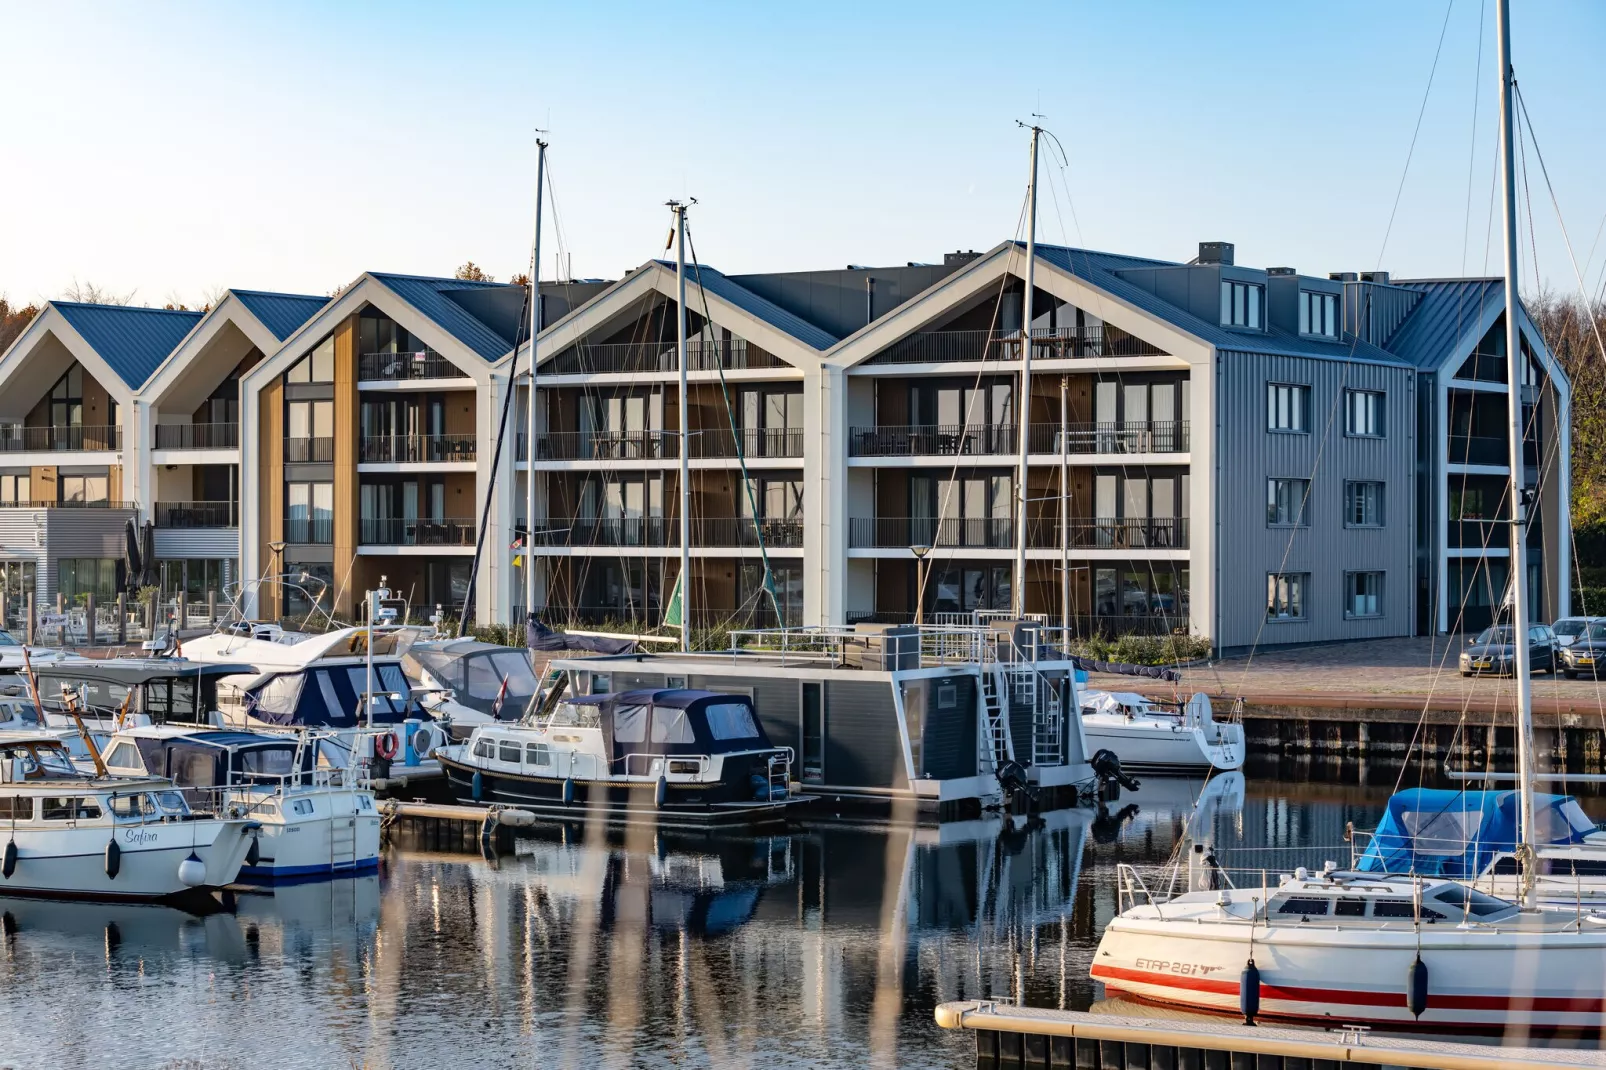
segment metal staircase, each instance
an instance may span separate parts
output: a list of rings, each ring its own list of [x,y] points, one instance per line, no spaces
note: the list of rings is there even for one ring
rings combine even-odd
[[[980,691],[982,703],[982,720],[979,743],[979,768],[984,773],[995,773],[1001,762],[1014,759],[1012,746],[1008,731],[1008,712],[1009,702],[1008,689],[1003,668],[995,664],[984,667],[980,675]]]
[[[1033,764],[1043,766],[1056,766],[1064,763],[1064,743],[1062,703],[1060,693],[1056,688],[1049,687],[1040,706],[1034,706],[1033,721]]]

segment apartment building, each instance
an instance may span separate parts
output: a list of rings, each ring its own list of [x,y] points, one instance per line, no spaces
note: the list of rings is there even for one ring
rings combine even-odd
[[[0,358],[0,573],[9,606],[114,588],[127,520],[152,521],[164,587],[196,597],[244,578],[290,574],[296,583],[247,584],[248,612],[296,618],[319,603],[348,618],[381,577],[418,606],[462,607],[477,546],[476,617],[488,622],[522,615],[525,567],[534,568],[538,609],[551,621],[662,620],[679,572],[680,450],[688,449],[693,619],[803,624],[905,620],[1012,606],[1017,542],[1026,542],[1025,608],[1106,632],[1193,630],[1225,649],[1481,627],[1504,594],[1507,529],[1503,301],[1499,280],[1391,280],[1385,273],[1319,274],[1237,265],[1230,243],[1204,243],[1187,263],[1045,246],[1037,248],[1029,389],[1023,389],[1024,247],[1011,242],[926,264],[742,275],[688,267],[687,434],[681,432],[674,265],[651,260],[617,280],[542,284],[535,442],[525,441],[528,357],[525,287],[367,272],[332,298],[233,290],[208,314],[52,302]],[[1568,609],[1568,384],[1525,316],[1523,402],[1535,588],[1545,615]],[[1028,520],[1020,532],[1016,505],[1023,470]]]

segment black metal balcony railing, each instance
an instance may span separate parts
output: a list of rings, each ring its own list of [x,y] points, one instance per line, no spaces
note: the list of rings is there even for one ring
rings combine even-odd
[[[1485,549],[1504,550],[1510,547],[1510,525],[1506,519],[1465,519],[1449,519],[1447,527],[1447,544],[1450,548],[1465,549]],[[1535,517],[1527,525],[1525,545],[1531,548],[1540,548],[1543,544],[1543,528]]]
[[[358,360],[358,380],[363,381],[397,381],[427,379],[468,378],[467,374],[442,356],[429,350],[415,352],[391,352],[360,354]]]
[[[1175,614],[1159,612],[1136,612],[1127,614],[1073,615],[1069,622],[1073,633],[1078,636],[1163,635],[1178,633],[1186,634],[1190,627],[1185,606]],[[846,617],[848,624],[866,622],[889,624],[906,624],[915,622],[915,608],[911,606],[907,608],[849,612]],[[924,611],[926,624],[936,623],[944,610],[933,608],[934,589],[929,587]],[[1057,614],[1051,617],[1056,625],[1060,622]],[[968,620],[969,614],[959,614]]]
[[[1446,459],[1448,463],[1498,466],[1505,467],[1509,462],[1507,438],[1503,436],[1477,436],[1451,433],[1448,438]],[[1536,442],[1524,439],[1524,466],[1534,466],[1538,464],[1538,447]]]
[[[764,458],[800,458],[803,454],[803,428],[743,428],[738,431],[739,439],[735,437],[728,426],[693,432],[691,439],[691,457],[709,459],[737,458],[740,441],[740,455],[747,459]]]
[[[1018,429],[1014,424],[972,425],[897,425],[850,429],[849,455],[866,457],[931,455],[939,456],[1011,454],[1018,448]]]
[[[861,549],[924,546],[967,549],[1014,549],[1014,520],[1006,518],[851,518],[849,530],[849,547]],[[1075,518],[1067,525],[1071,549],[1165,548],[1180,549],[1189,545],[1186,518]],[[1057,520],[1050,518],[1029,524],[1027,544],[1034,549],[1058,548],[1062,534]]]
[[[678,458],[679,435],[675,432],[649,430],[645,431],[605,431],[549,433],[538,437],[538,460],[645,460]],[[525,447],[525,435],[519,435],[519,459],[528,459]]]
[[[411,436],[368,436],[361,439],[360,447],[362,463],[409,463],[463,461],[473,461],[477,455],[477,438],[469,435],[415,435]]]
[[[678,370],[675,341],[664,342],[624,343],[572,346],[556,354],[541,370],[548,374],[631,373],[674,372]],[[728,341],[691,341],[687,343],[688,371],[702,371],[786,368],[786,364],[770,353],[743,340],[733,339]]]
[[[154,510],[154,524],[161,528],[230,528],[238,526],[238,511],[234,503],[223,501],[199,502],[167,502],[157,501]]]
[[[569,527],[537,531],[534,542],[539,545],[669,548],[679,546],[679,520],[659,517],[625,518],[576,520]],[[755,520],[751,518],[703,518],[693,519],[691,541],[695,548],[757,548],[761,544],[770,549],[801,548],[803,544],[803,523],[799,520]]]
[[[359,540],[364,545],[435,546],[474,546],[476,539],[476,521],[472,518],[412,519],[363,517],[360,521]]]
[[[317,463],[332,462],[334,440],[330,437],[318,437],[316,438],[285,438],[284,443],[284,463]]]
[[[57,509],[138,509],[138,502],[108,499],[80,500],[66,500],[68,501],[28,499],[29,500],[0,500],[0,508]]]
[[[30,427],[14,424],[0,425],[0,452],[87,451],[117,450],[122,448],[121,426],[93,425]]]
[[[1020,360],[1022,336],[1019,331],[966,330],[929,332],[912,335],[895,343],[869,361],[873,364],[890,364],[1001,361]],[[1080,329],[1069,327],[1035,329],[1032,333],[1033,359],[1062,359],[1094,357],[1164,355],[1163,350],[1114,328],[1093,326]]]
[[[239,447],[239,425],[235,423],[192,423],[188,424],[158,424],[155,429],[155,447],[159,449],[231,449]]]
[[[1186,452],[1189,448],[1189,426],[1187,421],[1127,421],[1123,422],[1081,422],[1064,425],[1054,424],[1034,424],[1031,430],[1029,447],[1033,454],[1129,454]]]
[[[285,538],[287,542],[302,544],[330,544],[333,540],[333,518],[316,518],[292,517],[285,520]]]
[[[692,525],[692,545],[698,547],[758,548],[761,544],[768,548],[801,548],[803,544],[803,525],[801,520],[755,520],[751,518],[694,518]]]

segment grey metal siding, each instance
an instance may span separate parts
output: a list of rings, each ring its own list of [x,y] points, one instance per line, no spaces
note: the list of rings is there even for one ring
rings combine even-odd
[[[33,593],[35,600],[45,600],[47,590],[52,590],[53,576],[48,575],[49,569],[44,541],[46,528],[43,510],[0,509],[0,561],[34,561],[36,569],[36,589]]]
[[[158,529],[154,532],[155,550],[158,558],[233,558],[239,556],[240,537],[238,528],[204,528],[200,529]]]
[[[1216,481],[1217,645],[1225,651],[1259,645],[1409,635],[1414,631],[1415,427],[1414,369],[1403,367],[1220,350],[1217,359],[1218,424]],[[1297,435],[1267,431],[1267,384],[1292,383],[1310,386],[1310,433]],[[1278,477],[1311,480],[1308,528],[1274,528],[1267,523],[1267,483]],[[1343,515],[1345,482],[1351,480],[1376,480],[1384,482],[1384,526],[1380,529],[1346,528]],[[1385,436],[1379,439],[1347,437],[1343,393],[1350,388],[1384,392]],[[1266,621],[1267,575],[1280,572],[1308,574],[1304,620]],[[1385,573],[1379,617],[1346,620],[1342,603],[1344,576],[1348,571],[1381,571]]]
[[[688,686],[712,691],[735,690],[752,693],[753,703],[760,722],[772,744],[791,747],[800,754],[800,734],[799,715],[800,701],[799,680],[785,676],[744,676],[738,677],[699,675],[688,678]]]
[[[895,715],[890,684],[883,682],[848,682],[831,680],[825,683],[825,762],[828,782],[835,785],[889,788],[906,786],[901,739]]]
[[[927,690],[927,704],[921,748],[923,772],[938,780],[974,776],[977,771],[977,739],[975,678],[966,674],[929,680]],[[950,686],[954,688],[953,702],[944,709],[939,703],[939,691]]]
[[[58,576],[57,563],[62,559],[85,558],[122,558],[126,552],[126,525],[129,520],[138,518],[136,511],[125,509],[53,509],[44,509],[46,541],[48,552],[43,596],[48,600],[56,594]]]

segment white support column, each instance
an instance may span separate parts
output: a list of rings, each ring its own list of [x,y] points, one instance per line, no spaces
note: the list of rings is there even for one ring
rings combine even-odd
[[[151,459],[153,450],[155,417],[149,402],[132,398],[123,409],[128,414],[122,423],[123,442],[121,451],[122,477],[122,500],[138,502],[144,519],[154,519],[154,508],[158,483]]]
[[[518,488],[515,469],[517,413],[509,411],[499,472],[493,461],[503,404],[510,386],[505,373],[493,373],[480,383],[477,392],[481,447],[476,466],[476,503],[481,501],[487,487],[493,488],[491,506],[485,521],[487,527],[476,597],[476,622],[483,625],[510,620],[513,586],[518,579],[511,566],[511,546]]]
[[[239,413],[240,435],[240,462],[237,488],[239,511],[239,574],[236,581],[242,584],[241,612],[248,620],[258,616],[258,601],[256,591],[249,583],[261,574],[260,546],[262,518],[256,504],[259,500],[259,487],[262,476],[257,424],[260,405],[260,395],[242,386]]]
[[[1448,499],[1450,475],[1448,471],[1448,447],[1449,427],[1448,382],[1445,372],[1441,372],[1435,383],[1434,407],[1436,415],[1431,453],[1433,460],[1430,471],[1435,482],[1433,490],[1435,505],[1430,521],[1434,528],[1430,543],[1435,547],[1436,564],[1434,582],[1437,588],[1435,603],[1437,608],[1435,627],[1438,634],[1447,634],[1449,626],[1448,596],[1449,592]]]
[[[1190,411],[1186,414],[1189,424],[1189,588],[1190,630],[1197,635],[1220,639],[1216,612],[1219,580],[1215,550],[1216,523],[1220,512],[1220,504],[1217,500],[1215,417],[1217,402],[1217,352],[1212,346],[1196,350],[1188,349]]]
[[[841,366],[825,364],[805,371],[803,400],[806,432],[804,439],[804,623],[811,625],[831,625],[845,622],[849,512],[847,488],[847,374]]]

